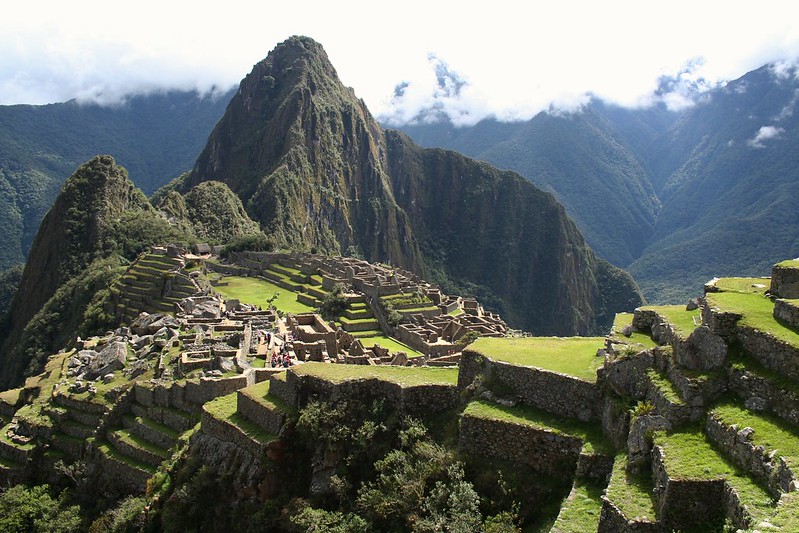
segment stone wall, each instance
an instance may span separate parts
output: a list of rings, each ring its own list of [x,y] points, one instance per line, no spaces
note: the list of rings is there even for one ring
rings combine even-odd
[[[237,395],[237,411],[251,421],[269,433],[278,436],[285,422],[286,418],[286,413],[263,404],[240,390]]]
[[[799,268],[783,267],[775,265],[772,269],[772,274],[770,292],[782,298],[796,299],[799,298]]]
[[[603,434],[611,443],[615,449],[620,450],[626,448],[628,435],[630,426],[630,411],[628,406],[620,399],[610,394],[606,394],[603,400],[603,405],[601,422]]]
[[[768,411],[794,425],[799,426],[799,394],[793,390],[780,385],[771,380],[740,367],[732,367],[729,371],[729,379],[730,389],[735,392],[737,396],[743,400],[746,407],[758,411]]]
[[[666,529],[689,530],[705,527],[711,529],[722,524],[724,519],[725,481],[721,479],[709,480],[671,479],[667,474],[664,463],[664,450],[656,444],[653,448],[652,457],[652,475],[655,486],[656,506],[657,515]]]
[[[765,332],[746,326],[738,326],[737,331],[737,336],[746,353],[753,357],[766,367],[792,379],[799,380],[799,348],[796,347]]]
[[[740,467],[765,484],[774,497],[778,497],[781,493],[796,490],[796,477],[784,459],[765,452],[761,448],[756,446],[749,440],[752,433],[751,428],[739,428],[728,425],[711,413],[707,418],[706,427],[706,433],[711,441],[729,458]]]
[[[245,450],[255,458],[260,459],[264,457],[266,452],[266,444],[257,441],[242,431],[239,427],[224,420],[219,419],[213,416],[207,411],[204,408],[201,419],[201,429],[203,434],[209,435],[214,437],[221,441],[231,443]]]
[[[663,529],[658,522],[651,522],[633,519],[628,519],[621,510],[604,496],[597,533],[661,533]]]
[[[459,439],[459,452],[479,457],[494,457],[529,466],[538,472],[564,479],[572,478],[575,474],[583,442],[579,438],[525,425],[503,421],[486,419],[467,415],[462,415]]]
[[[799,328],[799,302],[783,299],[779,299],[775,301],[773,314],[776,319],[794,328]]]
[[[461,359],[459,372],[458,387],[461,391],[470,385],[478,376],[482,376],[484,385],[489,389],[498,387],[512,391],[524,403],[557,415],[570,417],[585,421],[597,421],[601,420],[603,404],[602,396],[596,384],[558,373],[531,367],[522,367],[499,361],[494,361],[475,352],[465,350]]]
[[[753,525],[752,517],[734,489],[723,479],[684,479],[670,478],[664,466],[664,450],[655,444],[652,451],[652,475],[655,486],[657,516],[667,530],[708,530],[720,528],[725,519],[729,519],[736,528],[747,529]]]
[[[702,321],[710,330],[713,333],[720,336],[728,342],[733,341],[736,337],[736,330],[738,321],[742,318],[741,314],[729,312],[725,312],[706,304],[701,308],[702,316]]]

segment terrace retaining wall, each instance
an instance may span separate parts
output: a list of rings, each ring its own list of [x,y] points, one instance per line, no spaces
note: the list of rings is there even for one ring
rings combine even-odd
[[[796,477],[784,458],[765,453],[762,447],[756,446],[749,440],[751,433],[751,428],[739,428],[733,425],[727,425],[722,420],[710,413],[706,422],[706,433],[711,441],[729,458],[740,467],[765,484],[774,497],[778,497],[781,493],[796,490]]]
[[[458,380],[458,388],[462,390],[471,385],[478,376],[482,376],[484,385],[488,388],[508,389],[524,403],[557,415],[570,417],[585,421],[601,421],[603,406],[602,396],[596,384],[563,374],[531,367],[517,366],[507,363],[493,360],[470,350],[465,350],[461,359]]]
[[[541,473],[566,479],[574,476],[583,444],[580,438],[526,425],[465,415],[461,419],[461,425],[459,437],[459,452],[479,457],[484,456],[494,457],[526,465]]]

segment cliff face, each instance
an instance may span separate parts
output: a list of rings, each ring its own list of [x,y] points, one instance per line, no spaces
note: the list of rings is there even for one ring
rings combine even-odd
[[[386,132],[391,175],[397,200],[410,216],[426,257],[442,257],[438,265],[450,279],[484,285],[505,303],[506,320],[528,330],[563,335],[596,331],[599,325],[607,323],[619,309],[640,303],[640,296],[630,278],[603,261],[597,260],[572,221],[552,195],[536,188],[514,172],[503,171],[453,152],[437,149],[422,149],[399,131]],[[616,291],[620,293],[613,296],[607,310],[601,300]],[[605,276],[615,269],[615,275]]]
[[[630,276],[596,259],[572,221],[551,194],[544,193],[514,173],[504,172],[449,151],[422,150],[401,133],[383,131],[351,89],[343,87],[321,46],[309,38],[294,37],[279,45],[244,79],[192,171],[176,187],[184,192],[202,181],[223,181],[240,197],[248,213],[279,246],[333,253],[360,253],[370,261],[387,261],[479,293],[480,299],[498,308],[513,326],[549,334],[587,333],[609,324],[614,312],[640,304],[641,296]]]
[[[294,37],[281,44],[242,81],[225,114],[212,133],[193,170],[180,187],[185,191],[202,181],[213,180],[224,182],[240,197],[248,213],[279,246],[310,249],[331,253],[356,252],[370,259],[380,259],[421,271],[424,265],[407,216],[396,204],[386,172],[383,133],[362,102],[356,98],[352,90],[342,86],[322,47],[311,39]]]

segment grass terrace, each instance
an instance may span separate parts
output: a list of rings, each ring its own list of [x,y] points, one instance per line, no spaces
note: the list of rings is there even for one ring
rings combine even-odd
[[[335,383],[340,383],[351,380],[366,379],[378,379],[397,384],[404,387],[432,384],[449,385],[457,386],[458,368],[407,367],[383,366],[349,365],[309,362],[291,368],[290,371],[298,375],[309,375]]]
[[[571,337],[567,338],[555,337],[500,338],[483,337],[478,339],[469,346],[470,350],[493,360],[506,362],[514,365],[534,367],[565,374],[590,382],[596,382],[596,371],[603,363],[603,359],[596,356],[596,351],[605,346],[605,339],[601,337]]]
[[[613,450],[603,434],[601,428],[598,424],[584,423],[578,420],[566,417],[560,417],[539,409],[529,406],[518,405],[513,407],[504,406],[483,400],[477,400],[468,404],[468,405],[462,414],[484,419],[503,421],[514,424],[527,425],[535,428],[553,431],[558,434],[578,437],[584,441],[583,452],[588,453],[599,453],[612,454]]]
[[[314,312],[314,308],[296,301],[297,293],[283,288],[261,279],[237,276],[229,276],[224,278],[227,286],[217,286],[213,289],[227,299],[238,299],[242,302],[265,307],[268,299],[273,297],[277,292],[278,296],[274,303],[275,307],[283,312],[297,314]]]
[[[425,355],[413,349],[395,339],[381,335],[377,335],[364,338],[361,338],[361,342],[368,348],[375,344],[387,349],[392,353],[401,352],[405,352],[409,358],[415,358]]]
[[[776,265],[777,267],[786,268],[799,268],[799,259],[794,259],[790,260],[786,260],[781,262]]]
[[[718,279],[714,285],[720,292],[733,292],[763,294],[767,291],[770,286],[770,278],[757,277],[753,278],[748,278],[731,277]]]
[[[799,433],[781,419],[764,414],[756,414],[738,405],[730,403],[717,406],[712,412],[718,418],[728,425],[736,424],[740,427],[750,427],[755,430],[751,437],[751,442],[756,446],[762,446],[769,452],[776,449],[776,456],[783,457],[790,467],[794,467],[799,464]]]
[[[644,350],[656,347],[657,343],[647,334],[639,332],[633,332],[631,336],[627,337],[621,334],[621,330],[627,325],[632,325],[633,313],[617,313],[615,317],[613,325],[610,332],[610,337],[612,342],[622,344],[640,344]]]
[[[739,324],[766,332],[777,338],[790,344],[795,347],[799,347],[799,333],[777,321],[772,314],[774,305],[771,300],[761,295],[731,292],[724,293],[709,293],[706,297],[710,306],[717,307],[723,311],[736,313],[742,315]]]
[[[771,515],[774,510],[774,502],[766,489],[757,484],[746,474],[719,454],[699,428],[695,428],[678,433],[667,434],[660,432],[655,434],[654,442],[664,449],[666,471],[670,477],[680,479],[726,479],[739,495],[742,503],[747,506],[756,523]]]
[[[266,379],[266,381],[241,389],[242,393],[256,401],[267,408],[293,414],[296,410],[287,404],[281,399],[275,396],[270,396],[269,391],[270,381]]]
[[[666,305],[662,306],[645,306],[640,308],[643,310],[650,310],[654,311],[666,321],[673,326],[678,334],[684,338],[688,337],[693,330],[701,323],[701,310],[697,309],[692,311],[687,311],[684,305]]]
[[[567,498],[563,501],[560,512],[550,531],[560,533],[582,533],[590,531],[596,531],[598,526],[601,512],[603,487],[597,484],[584,482],[575,485]]]
[[[629,520],[652,522],[657,521],[653,498],[653,485],[651,477],[648,473],[637,475],[627,471],[627,455],[621,454],[616,457],[611,477],[608,485],[606,494],[609,500],[621,510],[625,517]]]
[[[662,392],[665,399],[674,404],[680,405],[684,403],[680,395],[680,391],[666,375],[652,367],[647,370],[647,375],[652,383]]]
[[[228,395],[218,397],[211,401],[204,404],[203,409],[216,419],[223,420],[237,427],[249,437],[256,441],[264,444],[277,439],[277,436],[269,433],[259,426],[245,417],[237,411],[237,392]]]

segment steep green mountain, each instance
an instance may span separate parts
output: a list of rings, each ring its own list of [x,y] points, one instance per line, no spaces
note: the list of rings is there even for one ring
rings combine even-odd
[[[138,186],[148,194],[190,168],[214,124],[220,117],[232,93],[201,97],[196,92],[175,92],[130,97],[119,105],[108,107],[70,102],[40,106],[24,105],[0,106],[0,269],[24,262],[41,220],[51,205],[64,181],[77,166],[99,153],[110,153],[130,171]]]
[[[184,196],[174,190],[163,189],[151,199],[156,207],[170,217],[170,221],[187,227],[200,239],[216,244],[225,244],[240,238],[261,233],[258,224],[249,218],[240,200],[223,182],[208,181],[198,184]]]
[[[771,264],[783,257],[796,257],[799,253],[799,119],[795,105],[799,99],[799,80],[794,69],[782,76],[776,75],[772,67],[767,66],[750,73],[713,93],[707,101],[687,112],[660,140],[659,144],[683,156],[681,164],[670,174],[653,175],[653,181],[659,189],[663,205],[651,242],[642,255],[630,268],[648,294],[660,300],[682,297],[686,289],[695,288],[712,276],[743,275],[766,275]]]
[[[384,166],[385,141],[381,130],[362,101],[356,98],[352,89],[343,87],[321,46],[309,39],[295,38],[281,44],[245,78],[223,117],[213,131],[193,170],[178,187],[182,192],[206,179],[224,182],[240,197],[250,215],[280,247],[313,249],[330,253],[352,252],[422,270],[423,262],[407,216],[396,204]]]
[[[45,217],[35,238],[16,293],[10,305],[10,311],[0,332],[1,345],[0,386],[5,387],[18,383],[26,369],[31,373],[40,370],[46,356],[74,339],[76,332],[111,326],[114,321],[103,308],[103,301],[113,280],[126,260],[133,258],[152,243],[189,239],[194,236],[174,229],[149,203],[145,195],[129,180],[125,169],[117,165],[111,156],[96,156],[76,170],[65,183],[52,207]]]
[[[611,122],[595,109],[588,107],[583,112],[569,115],[539,114],[529,121],[504,123],[491,119],[484,120],[471,127],[455,127],[449,124],[407,126],[402,129],[423,145],[450,148],[500,167],[517,171],[537,186],[554,194],[578,225],[592,247],[603,257],[615,264],[625,266],[638,257],[650,238],[661,205],[639,160]]]
[[[534,187],[515,172],[504,171],[450,151],[420,148],[401,132],[388,130],[386,136],[390,172],[397,200],[414,222],[414,229],[429,265],[457,285],[478,285],[486,288],[503,303],[502,313],[510,323],[523,324],[527,329],[563,335],[570,331],[591,332],[617,309],[635,307],[640,300],[637,287],[623,271],[595,257],[562,206],[552,195]]]
[[[279,247],[338,253],[357,253],[372,261],[387,261],[423,274],[433,272],[441,282],[466,287],[503,312],[515,326],[533,331],[562,334],[593,331],[601,324],[608,324],[617,307],[630,308],[641,300],[634,283],[622,272],[596,260],[580,234],[556,200],[513,173],[500,171],[452,152],[424,151],[398,132],[384,132],[352,90],[342,86],[322,47],[309,38],[294,37],[277,46],[243,81],[190,174],[171,186],[181,193],[206,180],[225,182],[241,199],[249,215]]]
[[[447,123],[409,125],[402,129],[423,145],[452,148],[502,167],[515,169],[538,186],[554,193],[601,256],[618,265],[628,267],[650,302],[679,302],[695,294],[709,278],[734,274],[767,275],[769,266],[781,258],[799,256],[799,165],[796,105],[799,100],[799,82],[795,68],[778,68],[770,64],[698,97],[696,105],[679,113],[668,111],[661,105],[646,109],[623,109],[595,100],[578,113],[561,116],[541,114],[528,121],[504,124],[487,119],[471,127],[457,128]]]

